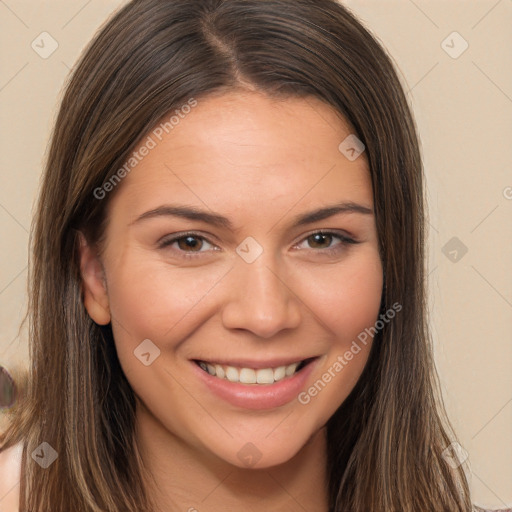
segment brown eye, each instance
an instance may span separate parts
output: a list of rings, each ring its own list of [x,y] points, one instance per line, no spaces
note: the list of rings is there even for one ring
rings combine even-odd
[[[178,242],[178,246],[181,250],[188,251],[190,250],[194,252],[200,251],[203,245],[203,241],[200,237],[194,236],[189,235],[176,240],[174,240]]]
[[[341,232],[319,231],[320,232],[313,233],[303,239],[296,247],[303,249],[309,249],[320,254],[330,254],[335,255],[345,250],[347,250],[349,245],[361,243],[353,238],[348,237],[345,233]]]
[[[161,241],[158,245],[160,249],[167,251],[171,251],[172,254],[182,258],[198,258],[206,255],[205,253],[210,253],[219,250],[218,248],[202,235],[194,233],[180,233],[182,234],[177,234]]]
[[[330,247],[333,237],[331,234],[315,233],[307,238],[311,247],[314,248],[325,249]]]

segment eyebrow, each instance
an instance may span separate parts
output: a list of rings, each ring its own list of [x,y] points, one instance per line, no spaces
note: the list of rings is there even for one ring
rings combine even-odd
[[[166,216],[183,218],[194,221],[200,221],[220,228],[224,228],[231,231],[235,231],[233,224],[229,219],[219,214],[207,212],[196,207],[181,205],[173,205],[167,204],[148,211],[142,214],[129,224],[130,226],[145,220]],[[356,213],[366,215],[373,215],[373,209],[363,205],[352,202],[344,202],[324,207],[307,212],[294,217],[292,222],[292,226],[302,226],[326,219],[338,214],[343,214]]]

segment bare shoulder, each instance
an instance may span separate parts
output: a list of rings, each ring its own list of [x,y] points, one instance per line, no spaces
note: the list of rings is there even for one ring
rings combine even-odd
[[[23,447],[21,442],[1,452],[0,453],[0,510],[3,512],[18,512],[19,508],[19,500],[21,468],[21,462]]]

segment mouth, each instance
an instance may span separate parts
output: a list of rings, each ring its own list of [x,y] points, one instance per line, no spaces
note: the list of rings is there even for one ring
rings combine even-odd
[[[258,386],[263,385],[268,386],[293,377],[300,372],[318,357],[312,357],[294,362],[289,364],[272,367],[272,366],[258,368],[237,366],[230,364],[224,364],[211,361],[194,360],[195,364],[210,376],[233,383]]]
[[[294,402],[300,392],[305,388],[315,372],[318,372],[325,356],[317,356],[304,359],[299,358],[293,358],[258,361],[246,359],[214,360],[190,360],[194,373],[198,378],[199,384],[206,395],[212,394],[223,401],[238,409],[251,410],[271,410]]]

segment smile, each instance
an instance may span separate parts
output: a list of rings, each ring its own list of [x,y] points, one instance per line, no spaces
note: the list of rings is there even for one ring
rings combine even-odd
[[[301,361],[295,362],[285,366],[280,366],[272,368],[258,368],[238,367],[203,361],[196,361],[199,367],[207,373],[212,376],[235,383],[248,384],[263,384],[270,385],[294,375],[307,365],[312,359],[312,358]]]
[[[210,393],[237,408],[259,410],[276,408],[295,401],[299,393],[303,390],[323,359],[319,356],[302,359],[298,356],[296,360],[292,358],[269,361],[240,360],[209,360],[191,359],[192,368],[202,386],[202,391],[209,396]]]

